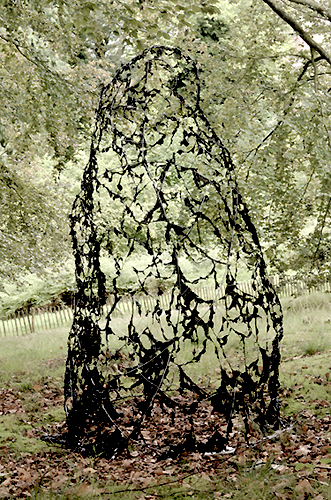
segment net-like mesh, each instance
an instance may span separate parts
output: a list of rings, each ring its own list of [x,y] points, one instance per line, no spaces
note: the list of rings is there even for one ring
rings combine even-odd
[[[199,77],[195,63],[175,48],[152,47],[119,69],[111,83],[102,89],[89,161],[85,169],[80,193],[74,204],[71,219],[71,229],[76,265],[77,288],[74,320],[70,334],[65,383],[65,406],[67,415],[68,443],[87,453],[104,453],[113,457],[129,446],[139,449],[155,448],[166,455],[185,448],[201,451],[219,451],[241,436],[246,439],[279,425],[278,383],[279,343],[282,336],[282,315],[279,301],[266,275],[266,267],[256,231],[239,191],[234,168],[229,153],[209,124],[200,107]]]

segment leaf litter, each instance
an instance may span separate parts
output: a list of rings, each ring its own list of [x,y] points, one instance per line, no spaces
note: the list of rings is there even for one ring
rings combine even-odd
[[[39,442],[44,432],[56,433],[63,430],[65,423],[61,421],[42,423],[41,417],[51,414],[54,409],[60,410],[63,404],[63,395],[57,385],[50,380],[38,388],[38,408],[32,411],[29,405],[24,406],[25,393],[20,388],[6,387],[1,390],[0,417],[18,418],[21,425],[21,434],[31,441],[31,451],[20,452],[12,437],[0,438],[0,498],[29,498],[37,489],[57,493],[65,490],[68,497],[87,497],[112,495],[116,492],[143,492],[142,498],[157,498],[156,490],[162,485],[179,488],[192,498],[197,491],[194,484],[203,484],[206,491],[206,498],[235,498],[235,491],[242,486],[242,476],[246,473],[259,475],[259,471],[267,469],[274,478],[274,497],[282,499],[296,498],[303,500],[310,498],[321,500],[328,498],[320,489],[328,487],[331,471],[331,415],[316,416],[312,410],[305,408],[293,418],[286,417],[283,422],[285,428],[268,438],[252,440],[248,446],[239,435],[232,437],[233,448],[226,453],[202,453],[196,450],[188,451],[184,449],[176,456],[163,459],[160,451],[164,445],[164,436],[176,433],[170,421],[161,421],[158,414],[133,445],[124,453],[115,459],[85,457],[58,446],[50,446],[43,443],[44,450],[34,451],[34,442]],[[227,482],[228,488],[221,496],[217,495],[220,480]],[[186,419],[179,428],[182,433],[189,430]],[[283,399],[292,396],[284,389]],[[194,424],[202,428],[206,423],[201,421]],[[114,489],[109,493],[110,484]]]

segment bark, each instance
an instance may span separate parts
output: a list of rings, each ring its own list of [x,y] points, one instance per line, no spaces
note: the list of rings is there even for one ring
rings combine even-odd
[[[314,50],[325,60],[331,65],[331,56],[321,45],[317,43],[301,25],[290,15],[274,0],[263,0],[277,15],[291,27],[310,48]]]
[[[331,10],[319,4],[312,0],[288,0],[292,3],[294,3],[302,5],[307,7],[313,11],[319,14],[331,22]]]

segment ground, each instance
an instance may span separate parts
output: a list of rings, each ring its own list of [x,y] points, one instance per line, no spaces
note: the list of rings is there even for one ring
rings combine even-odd
[[[227,499],[240,500],[299,499],[331,500],[331,403],[331,328],[329,318],[329,303],[314,302],[313,308],[306,305],[297,310],[291,306],[286,314],[287,333],[282,347],[281,380],[282,430],[266,439],[252,441],[251,446],[247,446],[233,437],[233,449],[224,454],[183,453],[176,458],[160,460],[157,438],[150,442],[149,429],[145,430],[146,449],[130,447],[128,452],[113,460],[99,457],[91,458],[83,457],[58,445],[50,445],[41,439],[44,434],[56,434],[64,424],[63,399],[63,373],[65,360],[64,345],[68,329],[42,333],[23,338],[1,339],[2,350],[0,356],[0,498],[68,499],[85,498],[151,499],[164,498]],[[164,426],[163,432],[171,431]]]

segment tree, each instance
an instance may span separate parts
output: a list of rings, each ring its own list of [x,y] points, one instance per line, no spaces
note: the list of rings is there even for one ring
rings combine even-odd
[[[330,155],[328,32],[329,8],[324,2],[322,6],[311,0],[256,2],[248,0],[207,3],[197,0],[188,7],[165,0],[161,2],[86,2],[77,7],[72,2],[49,3],[45,0],[33,4],[4,2],[0,14],[0,38],[2,90],[0,100],[3,110],[0,134],[2,175],[1,182],[5,199],[14,201],[12,187],[18,178],[33,179],[28,172],[36,157],[50,154],[56,170],[61,170],[84,147],[89,136],[99,86],[109,79],[116,66],[140,48],[159,40],[184,49],[200,62],[203,81],[203,108],[213,125],[232,153],[238,166],[238,179],[244,190],[270,262],[276,272],[303,268],[327,269],[327,254],[330,243],[326,230],[329,214],[328,191],[329,187],[328,159]],[[11,225],[11,231],[24,233],[16,217],[18,226]],[[10,241],[7,232],[2,239],[4,246]],[[24,198],[29,206],[27,183]],[[25,203],[21,200],[19,209],[24,211]],[[301,44],[300,37],[310,44]]]
[[[38,165],[45,156],[53,165],[54,171],[62,171],[69,161],[74,161],[90,137],[92,123],[100,86],[110,79],[116,65],[142,45],[151,43],[155,38],[168,39],[180,30],[190,30],[195,12],[217,12],[216,1],[193,0],[188,9],[169,0],[141,2],[108,0],[79,2],[38,0],[33,2],[2,0],[0,11],[0,74],[2,83],[0,95],[2,118],[0,129],[0,183],[3,211],[0,229],[1,249],[6,260],[2,262],[2,273],[14,276],[19,271],[41,271],[44,264],[56,262],[71,249],[64,232],[59,238],[60,227],[66,226],[64,208],[70,204],[69,197],[61,210],[55,210],[55,202],[58,198],[50,181],[45,181],[41,192],[41,180],[35,181],[36,173],[43,171]],[[38,225],[36,213],[43,228],[36,239],[36,233]],[[41,238],[44,233],[42,247],[38,242]],[[13,258],[16,264],[9,264]],[[57,228],[55,232],[51,230],[53,226]]]
[[[292,13],[284,9],[281,4],[274,0],[263,0],[274,12],[294,30],[311,49],[313,52],[315,51],[326,61],[331,65],[331,55],[322,45],[318,43],[315,36],[319,30],[316,31],[316,19],[320,20],[319,24],[323,26],[322,37],[325,38],[325,23],[323,21],[331,22],[331,9],[326,6],[323,6],[313,1],[307,0],[290,0],[287,2],[283,2],[283,4],[288,4],[293,7],[291,4],[296,4],[296,8],[297,9],[292,9]],[[307,20],[306,13],[313,12],[314,30],[313,36],[310,35],[308,26],[311,24],[312,19]],[[298,5],[306,7],[305,11],[297,8]],[[301,19],[301,23],[296,20],[298,14]]]
[[[319,56],[312,58],[310,48],[299,43],[297,34],[262,2],[241,1],[235,4],[223,1],[220,15],[207,18],[201,31],[200,41],[196,39],[188,42],[189,51],[200,61],[204,80],[203,106],[214,126],[234,156],[240,185],[245,194],[270,263],[274,271],[300,270],[305,274],[313,269],[328,269],[326,254],[329,245],[324,222],[328,217],[328,198],[330,145],[329,100],[328,90],[330,86],[328,63]],[[322,23],[311,28],[319,35],[326,30]]]
[[[309,103],[307,103],[306,96],[302,94],[292,100],[290,106],[297,104],[306,112],[310,106],[311,113],[310,117],[306,114],[303,122],[306,128],[301,134],[307,152],[311,161],[310,172],[306,174],[306,180],[298,203],[302,203],[307,195],[305,217],[316,214],[314,230],[307,237],[304,245],[302,245],[297,264],[298,268],[305,265],[305,259],[308,255],[311,260],[309,267],[311,271],[315,266],[319,272],[324,270],[330,273],[330,269],[327,256],[330,248],[330,235],[327,230],[330,208],[330,178],[328,165],[330,156],[331,144],[331,133],[329,117],[329,100],[330,72],[331,56],[328,47],[330,40],[328,25],[331,21],[330,6],[325,2],[321,5],[314,1],[308,0],[294,0],[284,1],[280,3],[274,0],[263,0],[277,14],[280,19],[289,25],[304,43],[303,52],[307,60],[298,78],[298,83],[310,82],[310,90]],[[309,198],[309,187],[310,183],[315,184],[315,191]],[[312,133],[316,127],[316,136]],[[318,200],[316,205],[316,190]]]
[[[128,0],[123,2],[107,0],[100,2],[86,1],[79,4],[64,1],[50,2],[46,0],[30,3],[3,0],[0,18],[1,77],[4,83],[1,97],[4,114],[1,132],[1,142],[6,160],[15,159],[19,153],[21,162],[26,152],[35,146],[35,152],[46,143],[57,160],[59,169],[72,157],[73,153],[90,134],[93,111],[98,94],[99,86],[111,77],[116,64],[135,50],[157,38],[161,41],[170,38],[175,31],[190,29],[193,14],[197,12],[214,12],[216,1],[194,0],[187,9],[168,0],[153,2],[135,2]]]
[[[0,224],[0,251],[1,255],[0,272],[1,278],[19,281],[23,273],[34,273],[41,274],[46,267],[58,266],[70,256],[70,243],[67,219],[72,201],[68,187],[62,183],[54,181],[51,163],[48,170],[36,165],[28,169],[12,169],[8,166],[2,165],[0,172],[0,201],[1,205]]]

